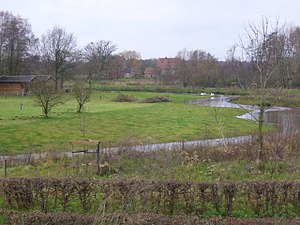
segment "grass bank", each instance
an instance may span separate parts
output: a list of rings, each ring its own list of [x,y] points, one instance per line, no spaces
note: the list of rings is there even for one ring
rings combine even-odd
[[[123,144],[118,152],[105,151],[100,155],[101,173],[100,175],[101,179],[129,179],[136,178],[140,179],[177,180],[212,181],[224,182],[260,180],[295,181],[300,182],[300,167],[299,162],[300,133],[287,137],[283,137],[272,134],[265,135],[265,147],[268,160],[264,165],[263,170],[256,170],[256,150],[257,144],[255,138],[251,141],[245,143],[233,144],[226,146],[195,146],[183,149],[179,148],[172,151],[161,150],[148,152],[138,152],[130,150],[132,146],[139,144],[136,139],[132,138],[128,139]],[[74,154],[73,157],[66,157],[50,151],[43,153],[44,158],[35,160],[29,158],[23,162],[7,161],[7,177],[73,177],[96,178],[97,165],[95,159],[95,154],[79,155]],[[4,177],[3,169],[0,174],[0,177]]]
[[[0,133],[1,139],[0,150],[1,154],[8,154],[29,152],[33,152],[47,149],[70,150],[70,141],[78,139],[99,139],[108,146],[117,145],[125,139],[132,136],[144,143],[155,143],[186,140],[190,140],[221,137],[222,133],[226,136],[233,136],[249,134],[255,131],[256,127],[256,123],[235,118],[235,116],[244,113],[244,110],[236,109],[220,109],[216,110],[210,107],[202,107],[185,104],[185,100],[198,98],[201,97],[197,95],[177,94],[168,94],[167,96],[172,102],[150,104],[137,102],[115,102],[114,100],[119,93],[117,92],[98,92],[93,94],[90,102],[86,105],[85,113],[76,113],[76,100],[70,95],[64,96],[65,103],[53,109],[50,119],[44,119],[41,114],[41,109],[34,103],[34,97],[0,97]],[[138,100],[161,95],[161,93],[143,92],[125,92]]]
[[[280,106],[293,108],[300,107],[300,89],[282,90],[270,89],[265,93],[266,101],[272,106]],[[234,102],[247,105],[255,105],[259,104],[261,95],[258,89],[255,93],[250,94],[250,93],[243,95],[238,96],[233,99],[233,103]]]

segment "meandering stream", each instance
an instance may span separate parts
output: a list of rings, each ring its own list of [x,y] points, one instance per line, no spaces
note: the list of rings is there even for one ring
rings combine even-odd
[[[269,109],[264,113],[264,119],[265,123],[273,125],[277,128],[277,131],[282,133],[286,135],[293,133],[300,130],[300,108],[273,107]],[[220,107],[239,108],[243,108],[249,110],[250,112],[236,117],[251,120],[256,120],[258,117],[258,111],[257,107],[249,105],[240,105],[230,102],[230,96],[218,95],[210,98],[200,99],[187,101],[187,103],[192,104],[204,106]]]

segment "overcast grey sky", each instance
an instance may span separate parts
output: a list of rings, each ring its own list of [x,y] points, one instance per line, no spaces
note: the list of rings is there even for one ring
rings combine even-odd
[[[87,43],[102,40],[110,40],[118,47],[118,51],[133,50],[140,52],[143,59],[165,57],[175,57],[177,52],[185,48],[192,50],[200,49],[211,53],[219,59],[223,60],[229,47],[238,41],[240,35],[244,33],[244,28],[250,21],[258,24],[263,15],[272,19],[279,18],[281,22],[285,22],[290,25],[300,26],[300,0],[294,0],[0,0],[0,11],[8,11],[27,19],[32,26],[33,32],[39,37],[57,25],[65,28],[67,32],[74,34],[80,47],[84,47]]]

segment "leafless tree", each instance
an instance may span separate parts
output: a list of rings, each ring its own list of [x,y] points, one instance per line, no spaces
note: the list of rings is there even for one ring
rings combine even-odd
[[[177,76],[180,80],[183,86],[207,86],[211,87],[216,85],[217,79],[217,75],[218,61],[214,56],[207,52],[200,50],[196,50],[188,51],[185,49],[178,53],[177,57],[181,59],[181,63],[179,64],[179,68],[177,72]]]
[[[213,55],[208,52],[203,51],[199,50],[195,50],[192,54],[191,60],[197,62],[197,69],[195,75],[195,84],[198,85],[209,87],[215,87],[217,83],[218,79],[217,74],[218,76],[218,62],[216,58]]]
[[[90,79],[95,78],[103,78],[107,77],[108,73],[108,64],[110,59],[117,48],[115,45],[113,45],[111,41],[107,41],[101,40],[95,43],[93,42],[90,43],[84,48],[83,53],[87,66],[86,70],[89,75]]]
[[[108,65],[108,70],[109,76],[110,78],[114,78],[119,79],[121,77],[122,73],[123,70],[126,69],[126,62],[123,57],[122,57],[118,55],[112,55],[114,56],[110,57]]]
[[[140,63],[141,58],[141,54],[139,52],[132,50],[128,50],[120,53],[119,55],[125,59],[127,66],[131,71],[132,73],[136,75],[141,73],[141,61]]]
[[[85,82],[83,78],[78,78],[75,82],[74,86],[73,87],[73,93],[76,100],[78,104],[77,111],[79,113],[81,113],[85,104],[90,101],[91,91],[91,86],[86,87]]]
[[[63,96],[61,92],[62,91],[56,91],[55,88],[55,82],[51,81],[46,81],[42,80],[40,81],[35,81],[31,86],[31,91],[35,98],[37,105],[41,107],[44,117],[47,118],[49,117],[49,113],[51,112],[52,108],[58,105],[63,103]]]
[[[12,13],[0,11],[0,75],[17,75],[23,73],[31,69],[27,68],[28,65],[26,63],[27,58],[33,54],[38,41],[35,37],[31,29],[31,26],[27,20],[22,18],[19,16],[14,16]]]
[[[286,70],[287,80],[287,87],[292,89],[293,85],[293,80],[297,80],[300,84],[300,27],[292,27],[289,32],[288,41],[288,51],[287,66]]]
[[[74,63],[77,59],[78,53],[76,46],[77,46],[75,37],[71,34],[67,33],[63,28],[56,26],[52,30],[48,30],[47,34],[43,35],[41,41],[41,45],[40,49],[43,62],[46,67],[48,72],[54,77],[55,85],[55,90],[63,89],[64,79],[67,74]]]
[[[268,18],[262,18],[260,26],[251,23],[246,30],[246,35],[244,39],[241,39],[240,45],[245,56],[246,56],[246,60],[252,64],[254,68],[254,73],[249,74],[249,80],[248,87],[249,93],[257,98],[259,110],[257,119],[258,123],[258,135],[257,164],[260,166],[265,159],[263,129],[264,121],[263,117],[264,113],[271,105],[267,98],[268,96],[268,87],[281,87],[282,83],[282,79],[278,79],[286,54],[285,50],[286,50],[284,38],[285,35],[284,30],[284,25],[280,25],[278,19],[273,25]],[[255,90],[250,88],[255,86]]]
[[[188,64],[189,57],[189,53],[186,48],[181,51],[179,51],[176,57],[180,59],[180,60],[177,66],[176,72],[176,76],[179,81],[183,87],[187,87],[187,86],[192,84],[192,73],[191,69]]]

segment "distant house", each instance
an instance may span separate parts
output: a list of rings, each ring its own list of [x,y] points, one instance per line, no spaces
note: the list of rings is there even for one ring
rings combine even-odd
[[[52,77],[49,75],[20,75],[18,76],[0,76],[0,94],[5,95],[28,95],[30,90],[30,86],[32,82],[37,81],[46,81],[50,79]]]
[[[157,78],[158,74],[158,70],[156,68],[152,67],[147,67],[144,72],[144,73],[145,78],[154,79],[152,78]]]
[[[177,68],[180,61],[180,59],[178,58],[170,58],[164,57],[166,58],[159,58],[159,59],[156,66],[158,69],[161,75],[175,75],[176,71]]]
[[[123,70],[124,77],[127,78],[132,78],[133,76],[132,69],[131,68],[127,68]]]

